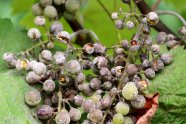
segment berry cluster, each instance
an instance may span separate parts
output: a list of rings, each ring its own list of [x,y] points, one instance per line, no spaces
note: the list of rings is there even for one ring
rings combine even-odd
[[[71,42],[74,35],[63,30],[63,25],[57,20],[58,14],[54,6],[65,5],[67,11],[73,13],[79,9],[80,4],[80,0],[40,0],[40,2],[33,5],[32,10],[35,16],[34,23],[38,26],[46,28],[48,41],[42,41],[42,35],[38,28],[33,28],[29,29],[27,35],[33,41],[40,41],[36,45],[20,53],[12,53],[8,52],[3,55],[3,59],[9,68],[16,68],[17,70],[27,72],[25,80],[31,85],[37,84],[42,85],[42,89],[28,91],[25,95],[25,102],[30,106],[35,106],[40,105],[37,109],[37,117],[45,122],[51,123],[54,122],[58,124],[68,124],[74,122],[86,124],[98,123],[115,124],[132,124],[136,122],[136,119],[133,113],[135,109],[141,109],[145,106],[146,100],[144,96],[147,90],[149,83],[149,79],[153,79],[164,67],[172,62],[173,56],[168,53],[160,53],[160,45],[166,44],[168,49],[175,47],[179,43],[175,39],[174,35],[163,32],[158,32],[155,43],[150,35],[150,27],[157,24],[159,20],[158,15],[154,12],[149,12],[146,16],[136,15],[133,13],[125,13],[121,10],[117,12],[112,13],[111,17],[115,22],[117,29],[121,29],[125,27],[129,29],[133,28],[136,24],[135,21],[140,22],[139,30],[131,40],[122,40],[119,45],[113,46],[109,48],[106,47],[99,42],[85,44],[82,48],[75,48]],[[66,45],[68,48],[64,51],[51,51],[49,50],[55,47],[54,41],[56,40]],[[46,18],[53,19],[49,29],[47,29],[45,24],[46,22]],[[38,56],[33,55],[34,49],[39,46],[41,49]],[[119,19],[119,13],[125,16],[124,20]],[[114,55],[108,55],[108,50],[113,50]],[[182,34],[185,34],[185,26],[181,30]],[[88,118],[84,120],[81,119],[82,114]],[[125,19],[127,21],[124,25]]]

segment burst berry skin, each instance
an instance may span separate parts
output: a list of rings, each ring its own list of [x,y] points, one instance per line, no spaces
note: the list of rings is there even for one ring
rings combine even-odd
[[[84,53],[89,54],[95,53],[94,52],[94,45],[92,43],[88,43],[84,45],[83,48]]]
[[[103,118],[103,114],[101,110],[99,109],[94,109],[91,111],[90,112],[87,116],[87,118],[93,122],[93,123],[97,123],[101,122],[102,118]]]
[[[39,119],[44,120],[45,120],[51,117],[52,115],[53,110],[52,109],[49,105],[42,105],[42,107],[41,105],[37,111],[37,115]]]
[[[161,55],[161,59],[165,65],[166,65],[170,64],[173,60],[173,56],[172,55],[168,53],[165,53]]]
[[[57,10],[54,8],[56,7],[54,7],[50,5],[48,6],[44,9],[44,16],[50,19],[54,19],[57,18],[58,14],[57,16]]]
[[[37,91],[37,90],[33,90],[28,92],[25,94],[25,101],[28,105],[33,106],[37,105],[41,100],[41,97],[40,92]]]
[[[63,43],[68,43],[70,40],[70,34],[66,31],[63,31],[59,32],[56,36],[57,40],[58,40]]]
[[[28,70],[29,69],[28,65],[29,61],[26,59],[19,59],[18,61],[17,59],[16,65],[16,69],[19,70]]]
[[[153,69],[149,68],[145,70],[144,73],[147,78],[152,79],[155,77],[155,71]]]
[[[149,25],[153,25],[152,26],[157,24],[159,22],[159,18],[156,12],[149,12],[146,17],[147,17],[147,21]]]
[[[27,35],[30,39],[34,41],[38,40],[41,36],[41,35],[40,31],[36,28],[31,28],[30,30],[29,28]]]

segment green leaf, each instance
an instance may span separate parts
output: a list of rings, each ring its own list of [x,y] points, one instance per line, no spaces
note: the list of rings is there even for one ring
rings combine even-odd
[[[172,52],[174,56],[174,60],[172,64],[168,66],[166,66],[164,70],[159,74],[157,75],[155,79],[151,81],[151,85],[149,89],[151,93],[152,92],[159,92],[160,94],[159,105],[159,109],[152,121],[153,124],[165,124],[163,123],[170,124],[181,124],[186,123],[186,118],[185,120],[186,114],[186,77],[186,72],[185,74],[186,68],[185,60],[186,58],[186,51],[183,50],[183,47],[179,47],[171,51]]]
[[[24,79],[24,75],[21,74],[14,70],[7,69],[5,63],[0,58],[0,110],[0,120],[2,124],[39,124],[40,122],[33,117],[34,110],[32,107],[31,109],[25,104],[24,99],[24,93],[32,88],[26,83]],[[1,43],[0,52],[0,56],[2,56],[4,52],[11,51],[11,52],[20,51],[31,46],[31,43],[26,36],[27,35],[23,32],[20,33],[20,31],[15,30],[10,20],[8,19],[0,19],[0,45]]]

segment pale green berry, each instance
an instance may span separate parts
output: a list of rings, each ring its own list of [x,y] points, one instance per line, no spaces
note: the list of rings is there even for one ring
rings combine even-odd
[[[54,19],[57,18],[58,14],[57,16],[57,10],[54,8],[56,7],[54,7],[50,5],[51,6],[47,6],[44,10],[44,16],[45,16],[50,19]]]
[[[54,2],[56,5],[60,5],[65,3],[66,0],[54,0]]]
[[[81,3],[80,5],[80,0],[67,0],[65,3],[65,7],[67,11],[73,13],[77,11],[80,7]]]
[[[121,113],[123,115],[127,115],[128,114],[130,109],[128,104],[123,102],[118,102],[115,107],[115,109],[117,113]]]
[[[37,3],[33,5],[32,8],[32,12],[34,16],[39,16],[43,14],[43,8],[41,7],[39,3]]]
[[[124,119],[124,123],[122,124],[134,124],[133,119],[131,117],[127,116],[125,116]]]
[[[118,113],[114,115],[112,120],[113,122],[113,124],[123,124],[124,122],[124,118],[122,114]]]
[[[52,0],[40,0],[40,4],[42,7],[46,7],[52,4]]]
[[[122,96],[127,100],[133,100],[137,97],[138,93],[138,90],[134,82],[129,82],[123,87],[122,92]]]

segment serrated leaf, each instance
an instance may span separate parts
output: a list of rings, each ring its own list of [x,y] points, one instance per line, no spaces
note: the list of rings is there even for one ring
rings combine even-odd
[[[25,92],[32,88],[25,82],[24,78],[25,77],[16,71],[7,69],[5,63],[0,58],[0,109],[0,123],[5,124],[39,124],[40,122],[34,118],[32,114],[33,112],[33,108],[31,109],[25,104],[24,100],[24,96]],[[16,31],[13,27],[12,22],[8,19],[0,19],[0,45],[1,43],[0,52],[0,56],[2,56],[4,52],[10,51],[11,52],[20,51],[31,46],[31,43],[26,36],[25,32],[20,33],[20,31]]]
[[[186,118],[185,120],[186,114],[186,77],[186,66],[185,62],[186,56],[186,51],[182,49],[184,48],[182,46],[171,51],[172,52],[174,56],[174,60],[172,64],[168,66],[166,66],[164,70],[159,74],[157,75],[155,79],[151,81],[151,85],[149,89],[151,93],[152,92],[160,92],[159,109],[152,121],[153,124],[177,124],[186,123]]]

